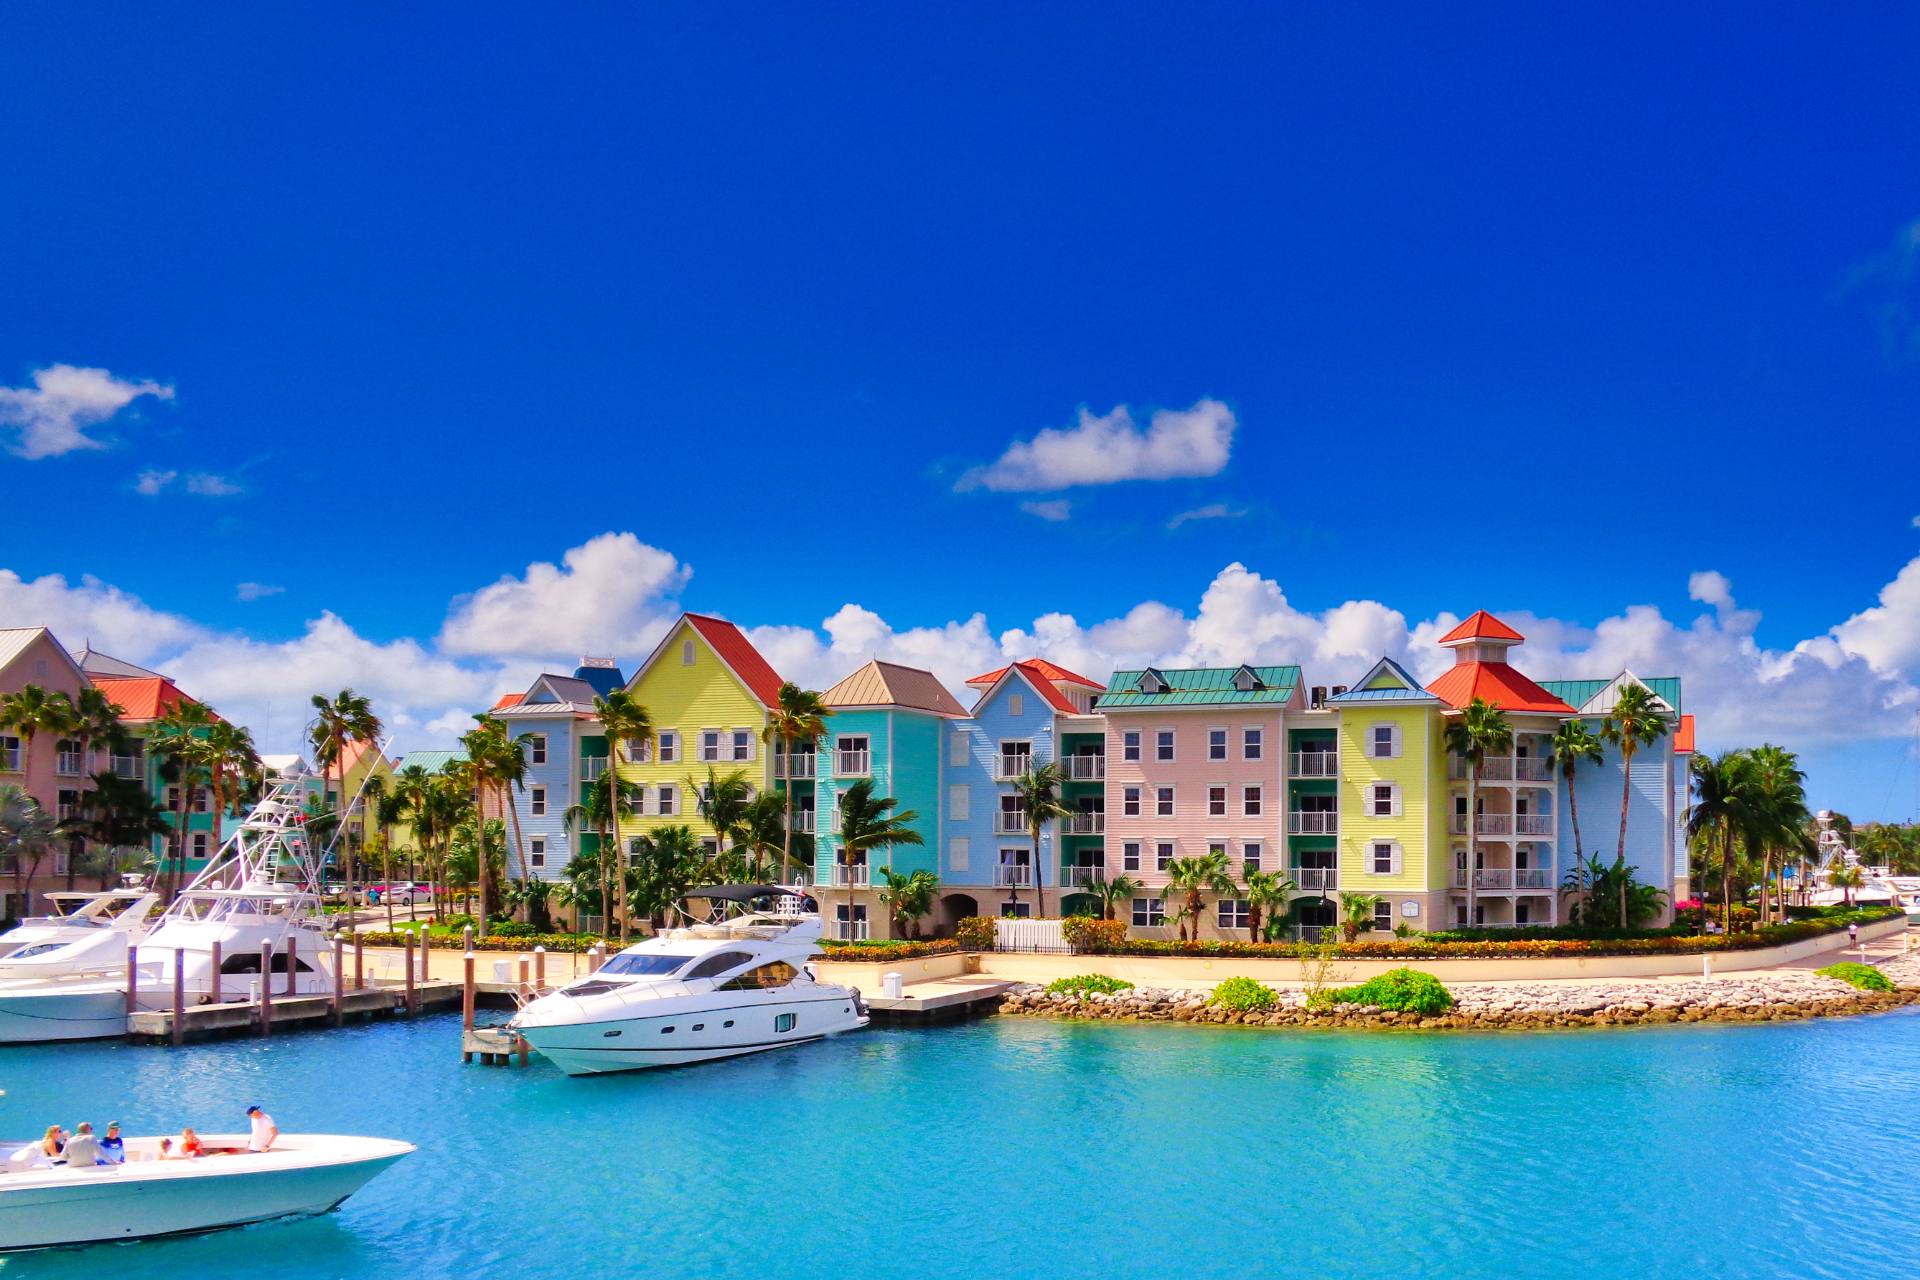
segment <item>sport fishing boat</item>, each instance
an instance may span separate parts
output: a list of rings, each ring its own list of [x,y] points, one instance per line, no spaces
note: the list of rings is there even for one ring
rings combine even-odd
[[[139,888],[100,892],[52,892],[45,895],[58,914],[23,919],[17,927],[0,936],[0,982],[125,971],[128,947],[147,934],[149,913],[160,896]]]
[[[353,1136],[282,1134],[265,1153],[246,1152],[246,1136],[204,1136],[204,1156],[161,1160],[158,1136],[126,1139],[126,1163],[78,1168],[57,1164],[17,1169],[18,1161],[8,1159],[0,1181],[0,1252],[138,1239],[221,1229],[290,1215],[322,1213],[331,1210],[392,1164],[417,1149],[406,1142]],[[0,1157],[11,1157],[34,1144],[0,1143]]]
[[[127,1032],[129,971],[135,979],[132,1006],[152,1010],[172,1007],[176,952],[188,1003],[251,998],[263,978],[272,982],[274,993],[311,994],[331,991],[327,936],[320,908],[320,862],[306,842],[304,797],[299,778],[281,778],[134,949],[131,965],[123,942],[119,965],[38,977],[13,977],[0,959],[0,1044],[108,1037]]]
[[[706,899],[710,913],[702,920],[677,907],[690,923],[625,949],[592,974],[526,1004],[507,1025],[570,1076],[688,1064],[756,1053],[865,1027],[870,1020],[857,988],[818,982],[807,962],[818,953],[823,924],[816,904],[803,888],[768,885],[728,885],[693,890],[681,899]]]

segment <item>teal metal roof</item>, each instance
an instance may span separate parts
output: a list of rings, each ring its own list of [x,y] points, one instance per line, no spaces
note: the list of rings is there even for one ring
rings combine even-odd
[[[1539,681],[1540,686],[1577,709],[1613,682],[1609,679]],[[1681,677],[1665,677],[1661,678],[1640,678],[1643,683],[1678,712],[1682,709],[1681,696]]]
[[[446,764],[456,761],[464,761],[468,754],[463,750],[419,750],[407,754],[396,761],[396,769],[401,769],[418,764],[431,774],[440,771]]]
[[[1166,693],[1143,694],[1138,687],[1145,670],[1115,672],[1097,704],[1097,710],[1252,703],[1284,703],[1292,697],[1302,678],[1298,665],[1246,667],[1258,678],[1261,686],[1245,692],[1235,687],[1232,680],[1243,667],[1182,669],[1154,668],[1155,673],[1171,688]]]

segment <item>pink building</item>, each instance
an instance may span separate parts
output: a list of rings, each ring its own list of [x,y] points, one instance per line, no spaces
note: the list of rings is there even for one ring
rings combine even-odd
[[[88,780],[86,766],[78,750],[43,732],[34,739],[29,752],[27,738],[16,728],[0,729],[0,785],[22,786],[50,815],[69,816]],[[16,693],[31,685],[77,700],[82,690],[90,686],[89,678],[45,627],[0,629],[0,695]],[[17,868],[10,857],[0,858],[0,885],[6,894],[1,917],[28,915],[28,905],[40,891],[66,887],[68,868],[65,851],[44,859],[37,868]]]

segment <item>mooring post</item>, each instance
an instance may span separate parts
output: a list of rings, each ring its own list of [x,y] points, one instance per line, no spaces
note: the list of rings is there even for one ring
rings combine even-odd
[[[536,946],[534,953],[534,991],[535,995],[544,994],[546,988],[545,975],[546,952],[544,946]]]
[[[529,977],[530,973],[530,957],[523,953],[518,958],[518,974],[517,991],[520,999],[524,1001],[530,997]]]
[[[298,963],[297,958],[297,937],[290,935],[288,939],[288,947],[286,957],[286,976],[285,994],[289,996],[297,995],[296,979]]]
[[[364,935],[356,924],[354,931],[354,990],[365,990],[364,973]]]
[[[468,953],[473,952],[474,932],[473,926],[469,925],[463,927],[463,950]]]
[[[333,956],[331,988],[331,1008],[333,1024],[336,1028],[343,1026],[344,1017],[343,998],[344,933],[336,931],[333,940]]]
[[[471,949],[464,954],[463,1011],[463,1031],[470,1031],[474,1028],[475,1016],[475,971],[476,955]]]
[[[420,960],[420,982],[425,983],[431,980],[430,963],[430,924],[423,924],[419,930]]]
[[[184,948],[174,948],[173,983],[173,1017],[171,1031],[172,1044],[178,1048],[184,1041],[185,987]]]
[[[222,967],[223,963],[221,943],[216,939],[211,944],[210,964],[211,968],[209,981],[210,985],[210,1004],[217,1005],[223,1003]]]
[[[127,954],[126,1013],[130,1016],[137,1011],[138,972],[138,947],[130,943]]]
[[[588,953],[590,975],[599,969],[603,961],[603,943],[597,942],[592,945]]]
[[[273,949],[271,942],[263,941],[261,945],[259,993],[259,1011],[260,1033],[263,1038],[270,1036],[271,1015],[271,976]]]
[[[412,931],[405,931],[404,936],[405,958],[405,1008],[409,1017],[416,1013],[416,988],[414,964],[414,935]]]

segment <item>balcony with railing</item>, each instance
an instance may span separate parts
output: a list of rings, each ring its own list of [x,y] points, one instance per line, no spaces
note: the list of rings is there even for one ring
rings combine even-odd
[[[140,780],[144,778],[144,755],[122,755],[116,754],[111,757],[111,768],[115,776],[124,779]]]
[[[1480,814],[1475,825],[1475,834],[1483,836],[1501,836],[1513,834],[1513,814]],[[1450,815],[1449,828],[1452,834],[1463,835],[1468,831],[1467,816],[1463,814]]]
[[[1334,890],[1338,888],[1338,869],[1334,867],[1291,867],[1288,871],[1289,877],[1293,879],[1298,890],[1305,891],[1319,891]]]
[[[78,745],[62,742],[56,754],[56,771],[60,776],[79,777],[84,771],[84,753]]]
[[[993,883],[994,887],[1019,888],[1030,887],[1032,883],[1031,867],[1023,864],[996,864],[993,869]]]
[[[1551,887],[1551,870],[1544,868],[1531,868],[1529,869],[1517,869],[1514,873],[1514,886],[1518,889],[1546,889]]]
[[[1104,755],[1070,755],[1063,758],[1062,762],[1064,777],[1067,781],[1093,781],[1104,780],[1106,773]]]
[[[598,780],[606,771],[609,761],[609,757],[599,756],[581,758],[581,777],[584,782],[592,782]]]
[[[1096,866],[1076,866],[1063,867],[1061,875],[1061,888],[1087,888],[1104,878],[1104,868]]]
[[[1066,835],[1098,835],[1104,833],[1104,813],[1087,813],[1083,812],[1074,814],[1061,820],[1061,832]]]
[[[836,776],[851,777],[871,776],[871,753],[867,750],[837,750],[836,755],[835,770]]]
[[[1290,810],[1288,816],[1288,833],[1301,835],[1314,834],[1338,835],[1338,811],[1318,811]]]
[[[1551,836],[1555,830],[1552,815],[1518,814],[1514,818],[1514,833],[1520,835]]]
[[[1333,751],[1317,752],[1295,752],[1290,755],[1290,776],[1296,778],[1336,778],[1339,772],[1338,753]]]
[[[865,862],[852,864],[836,862],[833,866],[833,886],[845,888],[865,887],[869,885],[869,867]]]
[[[1513,888],[1513,873],[1512,869],[1486,868],[1475,872],[1473,887],[1478,890],[1505,890]],[[1455,868],[1452,873],[1452,888],[1467,888],[1467,870],[1463,868]]]
[[[1023,809],[1018,810],[1000,810],[995,812],[994,831],[999,834],[1028,834],[1027,812]]]
[[[775,779],[805,780],[815,778],[817,774],[817,753],[775,753],[773,760],[773,775]]]
[[[1028,774],[1032,761],[1031,753],[1002,754],[995,757],[995,779],[1000,780],[1012,780]]]
[[[813,833],[816,829],[816,818],[815,811],[810,809],[795,809],[792,815],[792,831],[802,833]]]
[[[1553,768],[1549,761],[1534,757],[1525,757],[1514,760],[1514,774],[1516,779],[1521,781],[1542,782],[1551,781],[1553,777]]]

